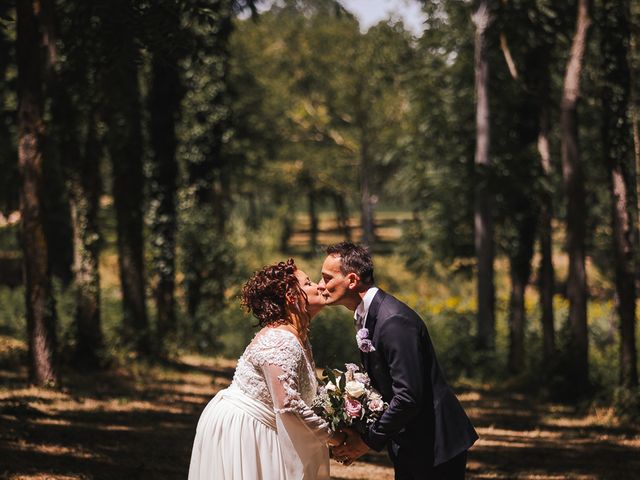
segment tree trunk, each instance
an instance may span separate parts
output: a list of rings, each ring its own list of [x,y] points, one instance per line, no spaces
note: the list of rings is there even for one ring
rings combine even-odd
[[[629,41],[629,45],[631,52],[630,58],[632,59],[630,67],[630,100],[634,150],[636,177],[636,181],[634,186],[636,199],[636,209],[640,212],[640,176],[636,173],[640,171],[640,95],[638,84],[640,77],[640,73],[638,70],[640,66],[640,53],[638,49],[640,28],[636,28],[630,30]],[[637,5],[631,13],[631,25],[640,25],[640,7]],[[636,269],[636,280],[640,279],[640,262],[637,262]]]
[[[71,240],[73,244],[73,270],[76,301],[75,319],[76,335],[76,364],[84,368],[94,369],[100,367],[103,342],[100,315],[100,288],[99,265],[100,235],[98,224],[99,198],[101,190],[100,168],[99,161],[101,151],[97,128],[97,115],[92,111],[96,107],[92,105],[82,119],[87,125],[86,138],[83,139],[78,123],[78,109],[84,110],[84,104],[79,109],[74,107],[67,89],[58,87],[55,91],[52,114],[55,125],[56,150],[65,154],[59,157],[67,183],[71,224]],[[80,145],[84,140],[84,152]]]
[[[360,171],[361,205],[361,216],[362,238],[362,243],[367,246],[371,246],[375,239],[375,228],[373,208],[371,188],[371,163],[368,139],[366,138],[365,127],[363,127],[361,146]]]
[[[316,193],[311,184],[308,189],[307,198],[308,196],[308,208],[310,225],[309,229],[310,235],[310,248],[312,253],[315,253],[318,247],[318,243],[319,221],[317,213],[316,197]]]
[[[260,216],[258,206],[258,198],[256,192],[252,190],[245,193],[248,204],[248,211],[247,224],[250,230],[256,232],[260,225]]]
[[[548,88],[550,80],[548,60],[545,64],[545,72],[542,80],[544,84],[541,89],[540,98],[539,130],[537,143],[541,167],[545,180],[545,184],[540,204],[541,208],[539,219],[541,257],[539,271],[539,288],[541,308],[541,320],[543,339],[543,363],[548,366],[555,355],[555,334],[553,300],[555,288],[555,275],[553,261],[552,240],[553,197],[550,189],[551,173],[551,160],[549,134],[549,93]]]
[[[478,331],[478,346],[482,349],[493,349],[495,342],[495,307],[494,268],[493,220],[491,213],[491,201],[486,177],[490,167],[490,116],[488,90],[489,70],[486,48],[486,33],[491,21],[491,17],[488,0],[481,0],[473,18],[476,27],[475,40],[475,73],[476,109],[476,142],[475,161],[476,171],[480,179],[476,182],[475,203],[475,246],[478,264],[477,269]]]
[[[177,142],[176,133],[176,124],[182,98],[178,62],[170,52],[155,52],[152,67],[152,82],[150,93],[151,130],[150,135],[153,150],[152,169],[151,203],[153,210],[151,230],[153,235],[154,253],[154,267],[156,279],[156,290],[154,294],[157,312],[157,342],[161,347],[169,335],[174,335],[177,330],[175,310],[176,241],[176,196],[178,169],[176,155]],[[172,14],[172,18],[179,18],[177,12]],[[174,25],[175,30],[180,26]]]
[[[26,306],[29,352],[29,380],[39,385],[48,385],[57,382],[56,351],[56,314],[49,269],[48,254],[42,215],[42,181],[43,156],[42,139],[44,132],[43,109],[43,43],[41,19],[38,15],[44,1],[18,0],[16,6],[17,13],[18,113],[18,156],[21,179],[20,202],[22,221],[22,238],[26,292]]]
[[[124,328],[125,338],[130,339],[138,353],[145,355],[150,354],[150,336],[145,299],[145,287],[143,241],[143,194],[144,188],[142,158],[142,134],[137,62],[138,53],[130,21],[134,14],[127,0],[118,0],[103,16],[107,47],[118,52],[113,62],[105,66],[104,84],[106,93],[105,111],[108,129],[107,140],[113,173],[113,194],[117,223],[117,241],[119,270],[123,302]]]
[[[525,309],[525,293],[527,280],[517,273],[517,268],[512,260],[510,267],[511,290],[510,297],[509,324],[509,373],[516,374],[523,372],[525,365],[525,320],[526,316]]]
[[[338,229],[342,233],[346,241],[351,241],[351,231],[349,223],[349,213],[347,205],[343,196],[338,193],[334,193],[333,196],[336,213],[336,217]]]
[[[628,114],[630,95],[630,71],[628,61],[628,50],[630,5],[628,0],[603,0],[603,18],[601,42],[601,56],[603,64],[604,79],[602,96],[603,118],[602,134],[605,163],[609,171],[611,184],[613,237],[615,254],[616,288],[618,299],[617,303],[620,320],[620,384],[626,387],[634,387],[638,385],[636,338],[636,293],[634,280],[636,268],[635,256],[637,241],[637,210],[634,192],[635,182],[634,154],[631,142],[631,126],[628,119]]]
[[[518,234],[517,249],[510,259],[510,269],[511,287],[509,321],[510,334],[509,353],[509,369],[512,374],[517,374],[523,372],[525,367],[525,344],[526,322],[525,293],[531,271],[531,262],[535,240],[536,228],[535,215],[532,209],[531,214],[526,216],[518,223]],[[530,205],[524,205],[525,210]]]
[[[76,311],[75,316],[77,332],[76,349],[77,364],[89,368],[98,368],[101,364],[101,353],[104,345],[101,325],[99,260],[100,244],[100,234],[98,224],[99,198],[101,190],[100,167],[100,144],[96,128],[97,118],[90,114],[88,118],[89,122],[84,154],[79,164],[74,165],[69,175],[71,212],[72,216],[74,249],[74,268],[76,295]]]
[[[289,249],[289,242],[293,234],[294,224],[294,219],[290,213],[290,208],[293,208],[293,206],[289,206],[289,208],[285,208],[285,214],[280,217],[282,228],[279,241],[279,251],[282,253],[287,253]],[[283,200],[288,204],[290,203],[290,199],[286,198]]]
[[[61,162],[57,161],[43,162],[43,175],[47,180],[44,185],[42,206],[45,232],[48,245],[51,275],[62,281],[65,287],[69,285],[73,277],[73,263],[74,259],[72,223],[69,201]],[[56,32],[53,0],[38,1],[39,6],[38,15],[42,37],[42,44],[45,61],[44,66],[44,84],[47,97],[54,97],[60,87],[58,76],[54,68],[57,62]]]
[[[570,328],[570,353],[569,378],[578,393],[584,393],[589,383],[587,315],[587,285],[585,263],[585,197],[583,173],[578,142],[578,124],[577,105],[580,93],[580,84],[584,58],[587,42],[587,35],[591,22],[589,10],[589,0],[579,0],[575,34],[572,43],[571,51],[564,78],[561,106],[561,122],[563,175],[567,199],[566,247],[569,257],[569,271],[567,283],[567,294],[570,304],[569,316]]]

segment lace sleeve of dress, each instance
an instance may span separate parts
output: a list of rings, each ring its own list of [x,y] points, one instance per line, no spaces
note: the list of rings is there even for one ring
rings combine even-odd
[[[306,371],[306,360],[300,344],[295,337],[287,332],[275,330],[264,335],[261,341],[260,351],[255,353],[259,359],[266,383],[270,391],[275,412],[280,416],[285,427],[290,426],[294,428],[300,423],[312,431],[319,440],[325,442],[329,436],[328,423],[318,416],[304,401],[301,395],[299,373]]]

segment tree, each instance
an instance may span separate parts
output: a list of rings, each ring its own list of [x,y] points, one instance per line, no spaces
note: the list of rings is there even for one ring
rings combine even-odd
[[[392,182],[395,193],[405,197],[412,209],[413,219],[403,233],[401,248],[407,259],[407,266],[417,273],[433,276],[443,271],[460,276],[468,274],[475,255],[474,244],[474,188],[476,179],[474,171],[475,129],[474,80],[474,36],[473,23],[469,21],[470,7],[464,1],[427,2],[423,7],[427,18],[424,33],[417,42],[414,77],[412,82],[410,148],[397,181]]]
[[[589,382],[587,319],[587,285],[585,263],[585,200],[584,177],[578,139],[578,102],[580,95],[580,86],[586,48],[588,31],[591,24],[589,0],[578,0],[576,25],[569,56],[564,76],[561,105],[562,166],[567,204],[566,221],[566,247],[569,257],[569,271],[567,283],[567,296],[570,302],[569,318],[570,326],[570,356],[569,375],[578,392],[584,392]]]
[[[602,136],[605,161],[610,177],[610,188],[612,203],[612,216],[617,302],[620,330],[620,383],[625,387],[636,387],[638,383],[636,338],[636,293],[635,282],[638,223],[635,184],[636,169],[634,164],[631,129],[629,118],[630,83],[629,54],[628,44],[630,35],[629,21],[630,15],[630,3],[626,0],[603,0],[602,8],[601,41],[600,47],[604,77],[602,96]]]
[[[363,220],[363,235],[373,239],[373,208],[375,197],[383,193],[407,152],[408,112],[410,105],[407,71],[411,69],[411,37],[401,24],[378,24],[362,35],[355,17],[340,10],[336,14],[335,1],[286,2],[264,14],[257,23],[239,22],[236,42],[240,43],[244,67],[265,91],[263,110],[279,141],[274,143],[273,153],[260,171],[262,192],[268,184],[271,195],[280,205],[283,240],[289,238],[291,218],[289,205],[299,202],[297,193],[301,191],[311,216],[310,242],[313,249],[319,207],[328,204],[334,206],[346,235],[345,211],[348,204],[359,205]],[[366,201],[362,202],[363,179]]]
[[[154,295],[157,314],[157,343],[161,346],[169,334],[175,334],[177,330],[175,306],[176,246],[176,229],[177,225],[176,196],[178,176],[178,165],[176,156],[177,142],[176,128],[182,99],[182,88],[179,63],[182,53],[184,40],[181,36],[180,25],[180,10],[176,1],[170,0],[154,4],[146,21],[154,30],[148,34],[151,45],[152,59],[149,100],[150,120],[150,139],[152,148],[150,197],[152,243],[154,252],[155,291]]]
[[[42,17],[42,12],[53,5],[48,1],[33,2],[29,0],[17,0],[17,52],[18,74],[18,124],[19,128],[18,147],[19,168],[21,177],[20,206],[22,218],[22,239],[26,288],[26,305],[29,348],[29,373],[31,381],[39,385],[48,385],[57,381],[56,351],[56,312],[51,283],[48,259],[49,255],[44,229],[44,221],[42,216],[43,174],[42,166],[44,159],[42,142],[45,129],[43,115],[43,77],[44,57],[43,46],[53,49],[55,40],[46,29]]]
[[[640,171],[640,87],[638,87],[640,76],[640,6],[637,2],[632,2],[630,6],[631,13],[630,22],[630,37],[629,41],[630,61],[630,72],[631,80],[630,89],[631,117],[636,171]],[[640,176],[637,176],[635,186],[637,207],[640,211]],[[640,268],[640,261],[637,266]]]
[[[14,139],[15,135],[16,115],[15,109],[5,108],[9,103],[13,103],[12,98],[15,94],[15,87],[10,80],[8,73],[9,67],[15,64],[14,42],[8,35],[10,28],[8,19],[9,13],[13,7],[8,1],[0,7],[0,105],[4,106],[0,110],[0,170],[4,173],[0,178],[0,211],[6,216],[19,208],[19,179],[16,147]]]
[[[99,257],[102,237],[98,223],[99,200],[102,189],[100,162],[103,150],[99,127],[100,93],[96,76],[97,63],[95,53],[100,51],[100,39],[95,24],[86,21],[95,11],[94,4],[68,2],[61,4],[59,19],[60,35],[66,59],[57,70],[52,91],[53,143],[65,178],[71,217],[73,248],[73,266],[75,297],[75,326],[76,330],[75,357],[78,365],[92,370],[101,366],[104,343],[101,321]]]
[[[233,29],[232,18],[232,3],[225,0],[213,0],[204,8],[194,7],[188,12],[192,27],[192,53],[184,62],[190,73],[185,85],[186,91],[183,107],[186,114],[181,118],[184,137],[186,177],[184,184],[181,224],[182,264],[188,313],[194,328],[202,329],[207,323],[201,320],[220,310],[224,304],[225,285],[233,268],[233,257],[230,252],[227,240],[228,218],[231,207],[231,179],[232,165],[226,146],[232,136],[230,100],[228,80],[229,64],[229,37]]]
[[[510,331],[510,368],[513,374],[524,369],[525,321],[524,295],[530,273],[536,227],[539,226],[540,254],[539,288],[541,301],[544,365],[550,365],[555,352],[553,307],[554,272],[552,258],[551,222],[553,201],[551,186],[551,154],[549,124],[550,108],[551,66],[554,36],[557,29],[554,23],[555,13],[544,3],[515,0],[503,3],[500,13],[500,46],[516,91],[503,89],[505,99],[500,102],[506,108],[506,118],[496,120],[501,131],[510,131],[510,135],[501,136],[498,143],[506,144],[499,149],[506,158],[506,169],[510,177],[501,183],[507,187],[500,187],[501,197],[505,197],[505,225],[508,233],[505,248],[509,257],[512,286],[509,317]],[[533,144],[537,144],[537,161],[533,154]],[[498,110],[498,118],[504,112],[503,108]]]
[[[491,211],[491,201],[486,177],[491,164],[490,157],[490,117],[488,88],[489,84],[489,67],[486,41],[487,31],[491,22],[491,12],[488,0],[480,0],[473,17],[476,28],[475,37],[476,133],[476,143],[475,162],[478,178],[475,201],[475,241],[477,260],[478,336],[479,346],[483,349],[493,349],[495,340],[495,307],[494,266],[493,221]]]
[[[134,34],[136,26],[136,14],[131,0],[119,0],[99,5],[105,60],[102,66],[102,88],[104,101],[105,122],[108,129],[106,139],[112,167],[113,181],[112,191],[117,222],[118,263],[122,294],[124,337],[130,341],[141,355],[149,354],[151,348],[145,294],[143,227],[143,205],[144,183],[142,163],[142,134],[140,96],[138,73],[139,53]]]
[[[544,364],[550,365],[556,353],[555,336],[555,323],[553,305],[553,301],[555,289],[555,271],[553,261],[552,223],[554,206],[553,205],[551,139],[550,119],[551,115],[551,72],[553,45],[555,32],[552,15],[546,14],[541,8],[536,8],[533,21],[536,34],[536,42],[535,49],[537,58],[531,81],[532,92],[539,106],[538,119],[537,147],[539,158],[541,179],[541,187],[539,191],[539,203],[540,207],[538,223],[540,250],[540,262],[538,274],[538,289],[540,295]]]

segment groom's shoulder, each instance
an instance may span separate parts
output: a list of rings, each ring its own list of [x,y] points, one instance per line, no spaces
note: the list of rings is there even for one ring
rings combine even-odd
[[[383,317],[404,316],[413,319],[420,319],[419,315],[409,306],[394,296],[382,290],[379,291],[380,297],[380,304],[378,316]]]

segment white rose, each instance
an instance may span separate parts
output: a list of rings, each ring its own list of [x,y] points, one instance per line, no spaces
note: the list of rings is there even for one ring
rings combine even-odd
[[[331,382],[328,382],[325,387],[326,391],[328,391],[332,392],[336,390],[337,389],[336,385]]]
[[[346,383],[345,390],[351,397],[358,398],[365,394],[365,389],[364,385],[359,382],[355,381],[351,381]]]

